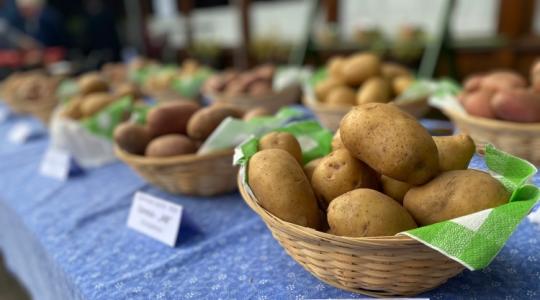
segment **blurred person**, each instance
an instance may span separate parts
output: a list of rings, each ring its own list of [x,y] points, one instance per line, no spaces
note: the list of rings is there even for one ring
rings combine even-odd
[[[68,45],[63,19],[61,15],[55,10],[46,4],[46,0],[15,0],[15,10],[8,15],[9,22],[13,27],[35,39],[45,47],[52,47],[56,46],[67,47]]]
[[[39,42],[15,28],[9,23],[8,18],[9,13],[12,9],[13,3],[9,1],[0,0],[0,49],[16,49],[29,50],[37,48],[40,46]]]
[[[110,7],[101,0],[85,0],[85,16],[86,22],[84,39],[85,43],[85,49],[89,52],[98,51],[104,56],[103,59],[107,61],[112,60],[119,60],[121,47],[116,25],[114,14]]]

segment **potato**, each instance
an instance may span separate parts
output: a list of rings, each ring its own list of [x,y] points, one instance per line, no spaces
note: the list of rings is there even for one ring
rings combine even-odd
[[[149,110],[147,117],[147,126],[151,135],[155,137],[167,134],[171,134],[175,133],[180,134],[185,134],[187,131],[187,126],[188,122],[194,113],[200,108],[199,105],[193,102],[169,102],[158,105]]]
[[[433,137],[434,141],[437,146],[439,158],[439,170],[442,172],[453,170],[460,170],[467,169],[470,161],[476,150],[476,147],[474,142],[470,136],[465,134],[459,134],[461,135],[447,136],[437,136]]]
[[[413,219],[405,209],[395,201],[389,197],[377,191],[368,189],[356,189],[338,197],[331,202],[328,208],[328,222],[332,233],[336,235],[355,237],[392,236],[400,232],[415,228],[417,227]]]
[[[270,81],[273,79],[276,69],[275,65],[269,64],[265,64],[258,67],[253,70],[254,74],[260,79],[264,79],[265,80]]]
[[[80,106],[80,110],[84,118],[85,117],[89,117],[100,111],[112,103],[115,100],[109,93],[101,92],[99,93],[93,93],[88,95],[84,97]]]
[[[463,105],[465,109],[470,115],[487,118],[495,118],[495,115],[491,107],[491,99],[494,93],[490,90],[484,89],[479,90],[464,96]]]
[[[487,173],[476,170],[468,169],[444,172],[439,175],[433,180],[422,186],[411,188],[405,196],[403,204],[419,225],[427,225],[459,217],[477,212],[483,210],[499,206],[508,202],[510,194],[499,181],[494,178]]]
[[[477,90],[481,87],[482,80],[484,76],[485,75],[474,75],[472,76],[467,78],[464,82],[464,91],[467,93],[473,92]]]
[[[397,77],[412,77],[412,74],[410,70],[409,70],[405,67],[399,64],[389,62],[391,63],[383,63],[381,67],[381,75],[385,78],[389,80],[392,80]]]
[[[309,181],[311,182],[311,180],[313,173],[315,169],[320,163],[322,160],[322,158],[318,158],[311,161],[304,165],[303,169]]]
[[[399,96],[400,95],[404,93],[413,83],[414,82],[414,78],[407,76],[399,76],[394,79],[392,83],[392,89],[394,94]]]
[[[382,175],[380,179],[382,187],[382,191],[389,196],[401,204],[405,195],[412,186],[410,184],[396,180],[387,176]]]
[[[341,78],[343,77],[342,73],[342,69],[346,60],[344,57],[340,56],[335,56],[328,61],[327,66],[328,74],[332,77],[337,78]]]
[[[190,118],[187,127],[187,132],[189,137],[196,140],[204,140],[219,126],[222,121],[228,117],[241,118],[243,114],[240,110],[227,106],[210,106],[199,110]]]
[[[531,89],[536,93],[540,92],[540,60],[536,60],[532,66],[531,68],[530,75]]]
[[[271,116],[272,114],[270,111],[263,107],[257,107],[247,111],[243,116],[243,120],[248,121],[254,118],[258,117]]]
[[[349,87],[345,86],[338,86],[330,91],[325,99],[325,103],[330,105],[341,106],[351,106],[355,104],[355,100],[356,96],[354,90]]]
[[[287,132],[271,132],[266,134],[260,139],[259,144],[259,150],[274,149],[281,149],[286,151],[294,157],[302,167],[302,150],[300,145],[294,135]]]
[[[117,86],[114,91],[114,94],[116,98],[122,98],[120,97],[130,96],[134,100],[139,98],[143,96],[139,88],[135,84],[131,83],[124,83]]]
[[[356,103],[361,104],[375,102],[385,103],[391,101],[391,88],[387,80],[381,77],[373,77],[364,82],[364,83],[360,88],[356,96]]]
[[[489,90],[493,92],[504,90],[509,90],[517,88],[522,88],[526,87],[526,80],[522,76],[517,73],[510,71],[495,71],[483,77],[481,81],[481,88],[485,90]]]
[[[168,134],[156,138],[151,141],[146,148],[145,155],[149,157],[166,157],[175,156],[193,153],[197,150],[195,144],[187,137],[183,135],[179,134]]]
[[[250,85],[247,91],[249,95],[254,96],[262,96],[270,94],[272,91],[272,87],[270,82],[260,80],[255,82]]]
[[[338,149],[325,156],[315,169],[311,179],[312,186],[317,194],[322,196],[326,206],[337,197],[345,193],[358,188],[363,188],[378,189],[378,174],[365,164],[355,158],[345,149]]]
[[[88,95],[92,93],[103,92],[108,91],[109,87],[105,80],[100,74],[96,73],[89,73],[80,77],[77,83],[79,88],[79,93],[82,95]]]
[[[353,56],[347,59],[341,68],[341,72],[343,76],[344,81],[349,85],[353,86],[357,86],[369,78],[378,75],[380,72],[381,66],[381,62],[380,58],[376,55],[371,53],[362,53]]]
[[[288,152],[280,149],[267,149],[256,153],[250,160],[248,164],[248,181],[250,186],[260,205],[272,214],[281,219],[299,225],[319,229],[322,223],[321,216],[314,193],[307,178],[299,164],[296,161]]]
[[[318,101],[325,102],[327,97],[331,90],[332,90],[340,86],[344,86],[343,82],[337,79],[333,78],[330,77],[318,83],[315,87],[315,94]]]
[[[334,135],[332,139],[331,146],[333,151],[343,148],[344,148],[344,146],[341,139],[340,134],[340,132],[339,127],[338,129]]]
[[[140,155],[144,155],[146,147],[150,142],[152,138],[149,131],[146,126],[141,125],[133,123],[126,122],[119,125],[115,128],[113,136],[116,144],[122,149],[130,153]]]
[[[83,116],[83,114],[81,110],[81,106],[84,100],[85,99],[81,96],[75,96],[67,103],[62,111],[62,116],[63,116],[70,119],[77,120],[81,119]]]
[[[501,91],[495,94],[495,95],[492,99],[491,106],[496,116],[502,119],[515,122],[540,122],[540,95],[524,89],[511,90]]]
[[[413,117],[391,104],[373,103],[367,103],[353,108],[342,120],[340,124],[340,135],[344,145],[350,151],[352,155],[364,162],[380,174],[414,185],[424,184],[438,173],[438,152],[432,137],[424,127]]]

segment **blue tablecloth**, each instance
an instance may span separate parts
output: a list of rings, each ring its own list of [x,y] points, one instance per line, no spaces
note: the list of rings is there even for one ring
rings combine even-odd
[[[6,142],[6,134],[16,121],[12,119],[0,125],[0,246],[8,265],[36,299],[277,299],[328,298],[358,298],[363,296],[342,291],[319,281],[290,258],[273,238],[259,217],[249,209],[237,193],[211,198],[172,196],[147,185],[125,165],[118,163],[84,173],[64,183],[40,176],[37,172],[40,161],[48,142],[46,137],[32,140],[23,145],[13,145]],[[421,296],[437,299],[539,299],[540,292],[540,229],[528,221],[524,221],[492,264],[484,270],[475,272],[465,271],[439,288]],[[184,206],[189,221],[181,228],[178,245],[171,248],[129,229],[125,226],[133,194],[139,189]],[[472,167],[482,167],[481,161],[475,156]],[[535,183],[540,184],[540,177],[536,176]]]

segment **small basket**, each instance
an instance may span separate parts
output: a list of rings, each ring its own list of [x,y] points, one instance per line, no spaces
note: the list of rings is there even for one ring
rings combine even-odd
[[[235,152],[231,149],[225,150],[203,155],[190,154],[172,157],[155,158],[136,155],[131,154],[115,146],[115,153],[118,158],[127,164],[148,182],[172,194],[183,194],[201,196],[211,196],[231,192],[236,190],[236,175],[238,171],[238,167],[232,165],[233,153]]]
[[[351,110],[352,106],[330,106],[305,97],[303,99],[303,104],[313,111],[322,124],[323,126],[335,132],[339,127],[342,118]],[[404,102],[397,102],[395,105],[417,118],[419,118],[426,114],[429,110],[427,98],[421,98],[421,99]]]
[[[43,124],[47,125],[50,120],[54,110],[58,102],[56,97],[49,97],[49,99],[41,99],[37,101],[28,101],[15,99],[10,97],[5,98],[6,103],[14,113],[19,114],[26,114],[31,115],[39,119]]]
[[[231,96],[223,94],[213,93],[207,93],[205,98],[206,98],[211,102],[230,104],[243,109],[247,110],[259,107],[265,108],[267,110],[272,113],[276,112],[282,107],[296,103],[300,97],[302,91],[300,85],[296,84],[292,84],[279,91],[275,91],[269,94],[261,96],[253,96],[245,95]]]
[[[478,152],[483,153],[486,144],[490,143],[501,150],[522,158],[536,165],[540,165],[540,123],[521,123],[490,119],[472,116],[467,114],[445,109],[444,112],[453,122],[459,130],[470,135],[476,144]]]
[[[412,296],[436,288],[465,269],[462,265],[448,258],[440,253],[409,237],[401,236],[354,238],[333,235],[283,221],[271,214],[259,205],[256,199],[251,196],[244,188],[239,175],[238,182],[239,190],[246,203],[261,217],[274,236],[289,255],[313,275],[319,279],[335,287],[356,293],[379,297],[398,296]]]

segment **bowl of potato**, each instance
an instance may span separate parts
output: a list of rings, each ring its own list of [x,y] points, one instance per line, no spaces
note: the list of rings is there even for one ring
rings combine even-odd
[[[419,241],[401,233],[451,220],[508,204],[511,194],[502,183],[486,172],[467,168],[475,150],[474,141],[467,135],[434,137],[411,115],[390,104],[368,103],[354,107],[344,118],[332,142],[332,151],[326,155],[302,165],[299,142],[289,132],[269,133],[259,140],[257,150],[241,168],[238,178],[239,189],[246,203],[258,214],[287,253],[314,276],[329,284],[349,291],[375,296],[400,296],[415,295],[437,287],[464,270],[463,265]]]
[[[490,143],[505,151],[528,160],[537,165],[540,164],[540,63],[536,63],[532,68],[529,82],[520,74],[507,70],[489,72],[485,74],[475,75],[464,81],[463,91],[456,97],[462,109],[457,109],[451,106],[444,106],[443,111],[456,125],[460,131],[470,134],[478,146],[478,150],[482,152],[486,144]]]
[[[281,107],[293,104],[300,99],[301,87],[297,83],[292,83],[279,89],[274,89],[273,82],[276,75],[276,66],[268,64],[259,66],[251,70],[242,72],[233,70],[225,71],[221,74],[217,74],[209,78],[205,83],[203,89],[206,98],[211,102],[230,104],[248,110],[257,107],[264,108],[272,113],[277,112]]]
[[[117,127],[114,132],[115,150],[116,156],[127,164],[149,183],[173,194],[183,194],[203,196],[210,196],[230,192],[236,189],[235,175],[238,169],[232,165],[233,149],[218,150],[203,154],[197,153],[200,147],[219,125],[228,117],[248,119],[257,116],[265,115],[266,111],[258,109],[246,112],[240,109],[226,105],[214,105],[202,108],[198,104],[191,102],[168,102],[159,104],[148,111],[145,124],[126,122]]]
[[[415,80],[410,70],[396,63],[384,62],[374,53],[362,52],[346,57],[337,56],[329,60],[325,68],[316,73],[310,81],[305,85],[303,103],[315,113],[323,125],[334,131],[339,127],[339,123],[345,114],[355,105],[373,102],[386,103],[392,103],[416,117],[422,117],[429,109],[426,98],[412,99],[398,99],[412,84]]]

